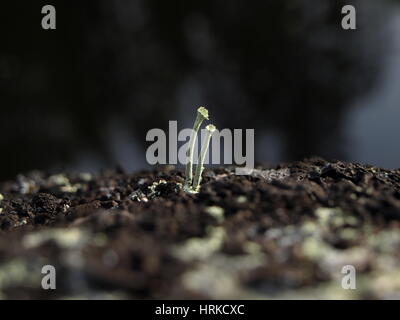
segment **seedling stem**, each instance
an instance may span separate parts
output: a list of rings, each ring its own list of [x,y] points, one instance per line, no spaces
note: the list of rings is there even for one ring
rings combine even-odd
[[[185,187],[186,189],[190,189],[192,184],[193,176],[192,170],[193,164],[193,154],[197,135],[201,125],[204,120],[207,119],[208,121],[208,111],[207,109],[203,107],[199,107],[197,110],[197,115],[194,124],[189,143],[189,148],[187,152],[187,156],[186,173]]]
[[[202,145],[201,150],[201,151],[196,169],[194,180],[192,188],[194,192],[198,192],[200,183],[201,183],[202,177],[202,173],[204,169],[204,162],[209,146],[210,141],[213,133],[216,129],[215,125],[209,124],[211,125],[206,126],[206,130],[205,139]]]

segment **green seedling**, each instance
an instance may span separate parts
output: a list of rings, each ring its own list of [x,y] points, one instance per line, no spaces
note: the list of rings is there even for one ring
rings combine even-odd
[[[194,192],[198,192],[202,178],[202,173],[204,169],[204,163],[205,157],[207,153],[212,135],[216,128],[214,125],[211,124],[206,127],[206,132],[205,139],[202,145],[200,154],[198,160],[199,158],[198,163],[196,169],[195,175],[192,188]]]
[[[204,169],[204,162],[209,146],[212,134],[217,128],[213,125],[208,125],[206,128],[206,132],[204,140],[202,145],[200,154],[198,158],[198,162],[194,178],[193,177],[193,156],[195,145],[197,135],[199,131],[201,125],[204,120],[208,120],[208,110],[202,106],[197,109],[197,115],[192,132],[190,139],[187,154],[186,177],[184,187],[183,185],[183,190],[190,193],[197,193],[202,179],[202,173]]]
[[[187,153],[186,175],[185,186],[186,189],[190,189],[192,184],[193,175],[192,171],[193,163],[193,154],[196,140],[198,132],[203,121],[207,119],[208,121],[208,111],[207,109],[203,107],[199,107],[197,110],[197,116],[195,120],[192,132],[189,143],[189,147]]]

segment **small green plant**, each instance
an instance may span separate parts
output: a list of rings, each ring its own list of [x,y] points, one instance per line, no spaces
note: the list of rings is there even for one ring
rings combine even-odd
[[[184,190],[191,193],[197,193],[200,187],[200,183],[202,178],[202,173],[204,169],[204,162],[211,138],[212,135],[216,128],[214,125],[207,125],[206,130],[205,140],[203,141],[200,154],[198,158],[198,162],[195,173],[195,177],[193,179],[193,156],[195,144],[198,132],[203,121],[208,119],[208,110],[202,106],[197,109],[197,115],[194,124],[193,130],[190,139],[187,153],[186,176]]]
[[[199,107],[197,110],[197,115],[194,124],[189,143],[189,146],[186,154],[187,156],[186,173],[186,177],[185,186],[191,186],[193,177],[192,169],[193,165],[193,154],[196,140],[198,132],[203,121],[209,119],[208,116],[208,111],[207,109],[203,107]]]

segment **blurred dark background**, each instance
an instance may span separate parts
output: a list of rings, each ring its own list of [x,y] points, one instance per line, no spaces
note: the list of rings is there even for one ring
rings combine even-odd
[[[145,168],[146,134],[150,128],[168,128],[168,120],[178,120],[181,128],[191,127],[197,105],[207,106],[218,128],[254,128],[256,132],[256,157],[258,161],[276,163],[313,155],[364,162],[387,167],[400,167],[400,151],[398,147],[400,96],[398,86],[400,75],[400,25],[399,3],[393,0],[361,0],[357,1],[323,0],[205,1],[157,0],[29,1],[2,2],[0,9],[0,180],[33,169],[62,168],[93,171],[103,167],[119,164],[129,170]],[[341,7],[352,3],[357,9],[357,30],[344,31],[341,27]],[[57,12],[57,30],[41,29],[41,7],[46,4],[55,5]]]

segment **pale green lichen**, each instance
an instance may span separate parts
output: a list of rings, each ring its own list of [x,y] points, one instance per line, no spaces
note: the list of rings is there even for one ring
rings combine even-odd
[[[262,252],[262,248],[258,243],[250,241],[246,241],[243,245],[243,250],[248,254],[252,255],[261,254]]]
[[[236,201],[238,204],[242,204],[247,202],[248,200],[246,196],[242,195],[240,197],[239,195],[236,199]]]
[[[55,185],[59,186],[61,191],[67,193],[75,193],[83,186],[79,183],[75,184],[71,184],[70,180],[68,178],[65,174],[57,174],[49,177],[48,182]]]
[[[264,254],[243,255],[231,256],[219,253],[206,260],[199,262],[196,267],[184,273],[181,279],[183,285],[186,289],[206,296],[212,299],[259,299],[266,298],[262,294],[248,287],[242,285],[240,280],[242,274],[250,272],[253,270],[266,265],[268,261]]]
[[[37,247],[48,241],[55,241],[59,247],[66,249],[76,247],[88,240],[87,239],[87,236],[84,231],[76,228],[65,228],[61,229],[46,230],[29,234],[24,237],[22,241],[24,247],[28,249]]]
[[[48,178],[48,182],[52,184],[59,185],[57,186],[62,186],[69,185],[70,183],[69,179],[63,174],[57,174],[53,175]]]
[[[213,217],[218,221],[216,222],[222,223],[220,222],[224,221],[224,209],[218,206],[210,206],[205,209],[206,213]]]
[[[29,261],[23,258],[17,258],[0,264],[0,292],[8,287],[13,286],[35,287],[40,285],[41,273],[39,272],[35,272],[36,270],[40,270],[40,265],[39,261]]]
[[[352,215],[344,211],[340,208],[329,208],[321,207],[314,212],[318,219],[318,221],[322,226],[342,227],[346,225],[356,227],[359,223],[359,219]]]
[[[84,172],[79,174],[79,178],[86,182],[88,182],[92,180],[93,178],[92,174],[90,173]]]
[[[207,237],[203,238],[192,238],[188,240],[182,245],[173,247],[172,251],[174,255],[182,260],[186,261],[197,260],[202,260],[206,259],[221,249],[225,239],[226,235],[225,230],[221,227],[209,227],[207,230]]]
[[[376,251],[388,254],[392,254],[400,250],[400,233],[394,229],[395,230],[383,231],[376,234],[371,234],[368,238],[368,245]]]

